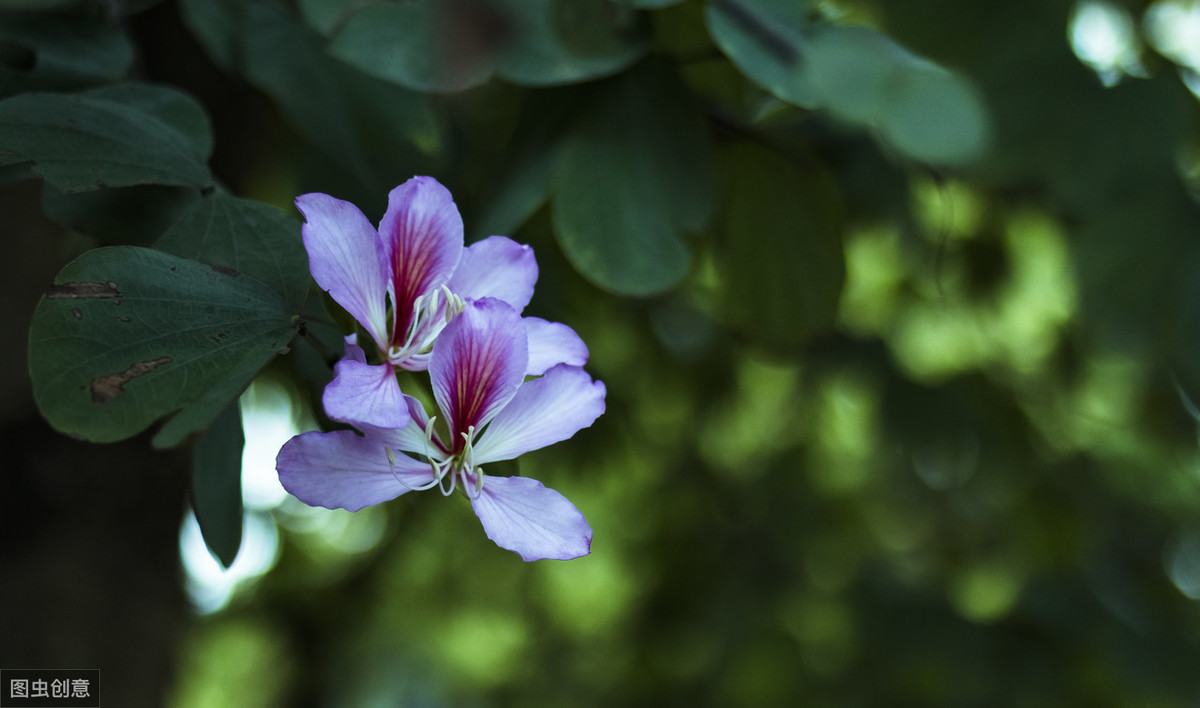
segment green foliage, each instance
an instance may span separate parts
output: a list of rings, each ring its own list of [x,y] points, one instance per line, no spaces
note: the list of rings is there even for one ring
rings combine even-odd
[[[105,19],[98,6],[84,7],[65,13],[9,13],[0,24],[0,98],[31,90],[70,90],[100,83],[117,81],[124,77],[133,59],[133,52],[128,37]],[[39,5],[38,9],[48,9],[50,2],[32,0]],[[0,10],[7,9],[4,3],[0,3]]]
[[[222,266],[212,266],[147,248],[113,247],[90,251],[64,267],[35,310],[29,338],[30,374],[41,412],[57,429],[96,442],[116,441],[136,434],[164,415],[180,411],[157,433],[155,444],[166,447],[179,443],[187,434],[204,429],[274,355],[285,350],[296,330],[297,318],[284,299],[254,279]]]
[[[40,178],[41,196],[23,207],[63,226],[61,272],[46,275],[28,333],[29,372],[39,412],[63,433],[101,442],[152,429],[157,447],[192,443],[192,500],[208,548],[227,566],[242,547],[238,397],[268,364],[295,395],[288,421],[322,417],[318,402],[349,323],[311,287],[291,198],[321,190],[380,216],[388,190],[414,174],[431,174],[452,189],[471,241],[499,233],[535,247],[541,274],[530,314],[571,324],[591,347],[588,369],[608,387],[608,413],[568,444],[521,458],[519,473],[542,479],[574,500],[596,529],[592,556],[572,563],[523,565],[495,551],[460,508],[405,499],[350,515],[285,505],[272,512],[283,542],[278,568],[232,611],[197,628],[177,702],[202,704],[217,674],[274,704],[1123,705],[1190,705],[1200,644],[1200,494],[1194,401],[1200,401],[1200,313],[1195,96],[1139,29],[1141,73],[1107,88],[1070,51],[1067,29],[1074,3],[828,2],[758,0],[187,0],[176,3],[0,1],[0,183]],[[246,667],[284,666],[288,680],[260,681]]]
[[[196,442],[193,448],[192,488],[192,507],[207,546],[224,567],[228,568],[234,561],[242,544],[243,522],[242,488],[241,479],[244,438],[242,422],[237,400],[228,404]]]
[[[205,163],[212,145],[203,111],[190,97],[173,90],[143,86],[99,88],[79,94],[22,94],[0,101],[0,165],[33,161],[35,170],[60,191],[71,192],[144,184],[154,184],[205,187],[212,183]]]
[[[714,188],[710,150],[700,117],[678,78],[659,65],[651,64],[604,86],[578,126],[566,136],[555,176],[554,217],[559,242],[571,264],[599,285],[624,294],[647,295],[660,292],[677,283],[687,271],[690,257],[682,236],[706,227],[711,208]]]
[[[722,187],[723,206],[714,261],[722,279],[722,310],[731,327],[765,346],[783,353],[798,354],[810,340],[828,334],[834,327],[845,276],[837,192],[828,176],[814,164],[795,165],[773,152],[753,146],[738,146],[729,156],[724,171],[727,181]]]

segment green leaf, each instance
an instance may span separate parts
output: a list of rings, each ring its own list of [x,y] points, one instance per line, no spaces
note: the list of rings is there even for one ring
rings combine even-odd
[[[135,83],[122,83],[109,86],[98,87],[83,94],[88,97],[111,101],[138,108],[171,128],[186,139],[194,156],[205,164],[211,156],[214,147],[211,123],[202,105],[190,95],[166,87]]]
[[[526,93],[520,113],[528,118],[519,123],[504,152],[499,155],[484,181],[485,187],[478,201],[482,205],[476,215],[470,219],[472,242],[493,235],[512,235],[548,200],[552,185],[556,160],[560,150],[564,133],[578,117],[578,94],[574,92],[543,91]]]
[[[367,5],[354,14],[333,38],[328,48],[330,54],[371,75],[420,92],[456,92],[480,85],[490,77],[494,67],[496,49],[501,37],[489,35],[497,13],[481,3],[457,3],[451,8],[448,3],[415,0],[410,2]]]
[[[201,533],[208,548],[224,567],[228,568],[236,558],[242,542],[243,514],[241,479],[244,438],[239,404],[236,399],[229,403],[208,429],[197,440],[193,448],[192,463],[192,505]]]
[[[216,61],[229,71],[242,74],[247,81],[268,95],[300,134],[340,166],[371,189],[387,189],[416,173],[433,171],[433,163],[443,144],[442,130],[425,96],[370,76],[325,54],[322,37],[274,4],[240,0],[185,0],[180,7],[185,21]]]
[[[906,65],[897,77],[882,107],[880,126],[881,133],[896,149],[919,161],[937,164],[960,165],[976,160],[984,153],[989,141],[989,122],[985,107],[974,88],[963,78],[931,63],[920,61]]]
[[[812,84],[824,105],[843,118],[856,122],[870,124],[882,118],[886,99],[899,69],[898,65],[912,60],[912,56],[889,38],[868,28],[849,26],[823,26],[813,34],[806,53],[807,71]]]
[[[360,0],[298,0],[297,8],[305,23],[323,35],[328,36],[334,33],[349,17],[360,4]]]
[[[681,3],[684,0],[620,0],[625,4],[638,8],[649,9],[663,8]]]
[[[614,74],[628,67],[648,49],[650,36],[644,16],[630,9],[622,11],[606,0],[508,0],[505,4],[511,14],[510,21],[514,24],[513,36],[503,50],[496,72],[501,78],[520,85],[543,86],[577,83]]]
[[[0,97],[36,90],[76,90],[100,83],[116,81],[125,75],[132,63],[133,51],[127,37],[106,15],[99,6],[91,7],[78,7],[68,12],[6,13],[0,16]],[[0,13],[6,5],[0,2]]]
[[[599,93],[581,123],[565,138],[555,176],[553,216],[558,241],[574,267],[598,285],[623,294],[648,295],[664,291],[678,282],[686,273],[690,257],[682,235],[704,229],[708,221],[715,187],[710,145],[701,116],[678,77],[660,65],[653,62],[608,83]]]
[[[118,89],[71,95],[51,94],[23,94],[0,101],[0,166],[31,161],[36,171],[63,193],[144,184],[207,187],[212,181],[205,163],[207,154],[196,134],[195,115],[181,106],[195,102],[174,90],[156,87]],[[161,101],[147,111],[147,102],[155,93]]]
[[[100,244],[149,245],[179,219],[181,215],[202,199],[200,192],[191,188],[154,185],[140,185],[111,189],[103,189],[66,194],[43,182],[42,189],[42,209],[47,217],[76,231],[97,239]]]
[[[829,176],[810,165],[801,169],[778,154],[756,146],[740,143],[728,153],[718,222],[719,234],[715,260],[722,278],[722,310],[730,324],[756,342],[780,352],[793,353],[815,336],[829,331],[835,323],[840,295],[845,279],[845,264],[837,212],[838,196]]]
[[[157,249],[226,270],[257,281],[276,294],[294,311],[298,311],[306,298],[309,282],[307,255],[301,243],[299,222],[275,207],[251,200],[239,198],[217,191],[203,198],[154,244]]]
[[[164,446],[208,425],[274,355],[285,350],[296,331],[298,318],[284,300],[255,280],[156,250],[134,247],[114,247],[91,250],[63,268],[35,309],[30,330],[28,357],[35,398],[42,415],[61,432],[97,442],[115,441],[135,435],[164,415],[186,408],[161,431],[154,444]]]
[[[706,18],[710,33],[717,45],[747,77],[782,100],[807,109],[820,105],[820,96],[804,68],[806,41],[803,33],[806,26],[805,4],[794,0],[713,0],[706,6]]]

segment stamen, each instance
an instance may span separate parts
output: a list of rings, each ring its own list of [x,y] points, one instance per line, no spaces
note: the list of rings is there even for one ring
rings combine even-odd
[[[394,467],[396,463],[396,459],[394,454],[390,447],[384,446],[385,451],[387,455],[389,461],[389,465]]]
[[[473,458],[473,437],[475,428],[472,424],[466,433],[459,433],[464,440],[464,447],[461,456],[463,464],[463,468],[470,470],[474,469]]]
[[[452,473],[439,478],[439,490],[442,492],[443,496],[451,496],[457,487],[457,479],[458,475]],[[450,481],[450,485],[448,489],[440,482],[446,477],[449,477]],[[449,466],[450,461],[446,460],[447,466]]]
[[[447,324],[465,308],[465,301],[458,295],[450,291],[447,285],[442,285],[441,289],[446,298],[446,309],[444,317]]]

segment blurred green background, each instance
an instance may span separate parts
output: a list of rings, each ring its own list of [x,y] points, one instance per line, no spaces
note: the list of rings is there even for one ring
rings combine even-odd
[[[105,706],[877,705],[1200,706],[1200,463],[1194,401],[1200,401],[1199,4],[1183,0],[973,3],[950,0],[590,0],[46,2],[0,0],[0,96],[35,90],[71,91],[124,77],[174,86],[199,99],[212,121],[214,175],[233,193],[290,209],[294,195],[319,190],[353,202],[377,222],[389,189],[413,174],[433,174],[453,191],[471,241],[497,232],[534,246],[542,274],[529,314],[570,324],[592,349],[588,370],[608,386],[607,414],[570,441],[523,457],[514,469],[566,494],[595,528],[590,557],[528,564],[488,542],[463,500],[416,494],[354,514],[305,507],[276,487],[273,452],[294,431],[316,428],[328,361],[304,339],[265,370],[241,401],[246,438],[244,547],[229,572],[209,557],[187,511],[189,450],[151,451],[146,436],[106,447],[72,441],[40,422],[29,389],[23,345],[35,302],[67,259],[99,244],[149,244],[177,214],[186,189],[152,186],[107,190],[91,203],[7,171],[0,192],[5,238],[1,419],[7,459],[0,486],[0,668],[101,668]],[[321,314],[311,325],[328,343],[338,335]]]

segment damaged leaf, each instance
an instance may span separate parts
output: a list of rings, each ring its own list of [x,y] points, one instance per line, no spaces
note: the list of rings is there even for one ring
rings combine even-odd
[[[90,441],[109,442],[133,436],[164,416],[175,413],[154,443],[160,446],[175,445],[191,433],[204,429],[274,355],[285,350],[298,328],[297,309],[257,280],[156,250],[134,247],[114,247],[91,250],[64,267],[34,312],[29,341],[30,374],[37,404],[43,415],[58,430]]]

